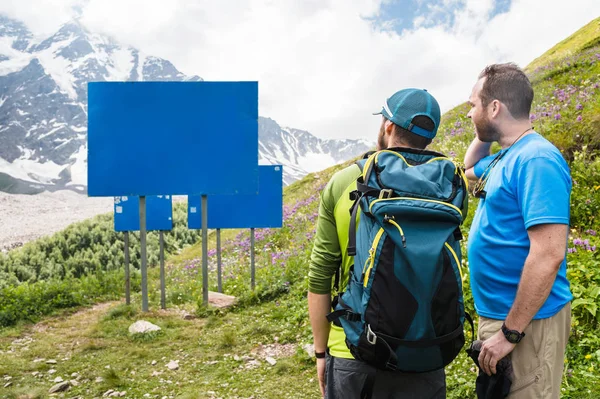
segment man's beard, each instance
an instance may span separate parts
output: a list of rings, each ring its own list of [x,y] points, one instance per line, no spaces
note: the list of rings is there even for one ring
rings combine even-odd
[[[474,121],[477,137],[480,141],[485,142],[492,142],[500,140],[500,132],[490,121],[487,116],[478,122]]]

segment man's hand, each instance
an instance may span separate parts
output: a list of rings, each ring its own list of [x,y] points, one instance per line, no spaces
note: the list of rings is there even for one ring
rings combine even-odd
[[[320,359],[316,359],[317,373],[318,378],[319,382],[319,385],[322,397],[326,396],[325,395],[325,387],[326,383],[325,376],[326,365],[326,361],[325,357]]]
[[[498,362],[512,352],[516,345],[509,342],[505,337],[501,330],[483,342],[478,360],[480,366],[485,373],[489,376],[497,372],[496,367]]]

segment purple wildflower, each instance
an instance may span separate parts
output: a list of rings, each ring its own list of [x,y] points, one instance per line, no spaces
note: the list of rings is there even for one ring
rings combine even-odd
[[[579,102],[576,106],[577,111],[578,110],[582,110],[583,109],[583,105],[580,103]]]
[[[582,120],[582,116],[580,115],[575,119],[579,122],[583,121]]]
[[[573,253],[577,252],[576,248],[568,248],[567,252],[569,253]]]
[[[559,120],[561,119],[561,115],[562,114],[558,113],[554,115],[555,120]]]
[[[597,232],[596,231],[592,229],[589,229],[585,231],[585,233],[590,235],[595,236],[597,235]]]

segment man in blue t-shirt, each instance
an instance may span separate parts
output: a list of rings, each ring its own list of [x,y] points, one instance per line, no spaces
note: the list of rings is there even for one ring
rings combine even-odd
[[[495,374],[498,361],[508,355],[513,363],[514,375],[509,398],[559,398],[565,351],[570,329],[570,303],[572,296],[566,274],[566,255],[571,185],[570,171],[560,152],[555,146],[533,130],[529,117],[533,94],[529,78],[514,64],[493,64],[482,71],[469,99],[471,108],[467,116],[472,119],[477,134],[465,156],[466,174],[474,182],[473,194],[480,199],[468,240],[468,256],[475,307],[479,317],[479,338],[484,340],[478,362],[487,375]],[[490,145],[497,141],[502,150],[490,156]]]

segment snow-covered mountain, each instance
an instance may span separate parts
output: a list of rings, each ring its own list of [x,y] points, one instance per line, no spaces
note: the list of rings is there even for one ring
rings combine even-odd
[[[259,117],[259,164],[284,164],[284,183],[289,184],[303,177],[308,173],[320,171],[328,167],[352,158],[374,148],[375,144],[364,140],[326,140],[320,139],[306,131],[291,128],[281,127],[273,119]]]
[[[85,192],[87,153],[86,141],[87,119],[87,81],[118,81],[203,80],[197,76],[185,76],[166,60],[144,54],[134,48],[123,46],[108,38],[88,31],[75,20],[62,26],[55,34],[41,41],[35,40],[32,34],[22,23],[0,15],[0,191],[26,193],[68,188]],[[271,119],[259,118],[260,160],[262,164],[283,164],[286,185],[308,173],[322,169],[355,156],[369,149],[374,144],[360,140],[322,140],[304,131],[281,127]]]

